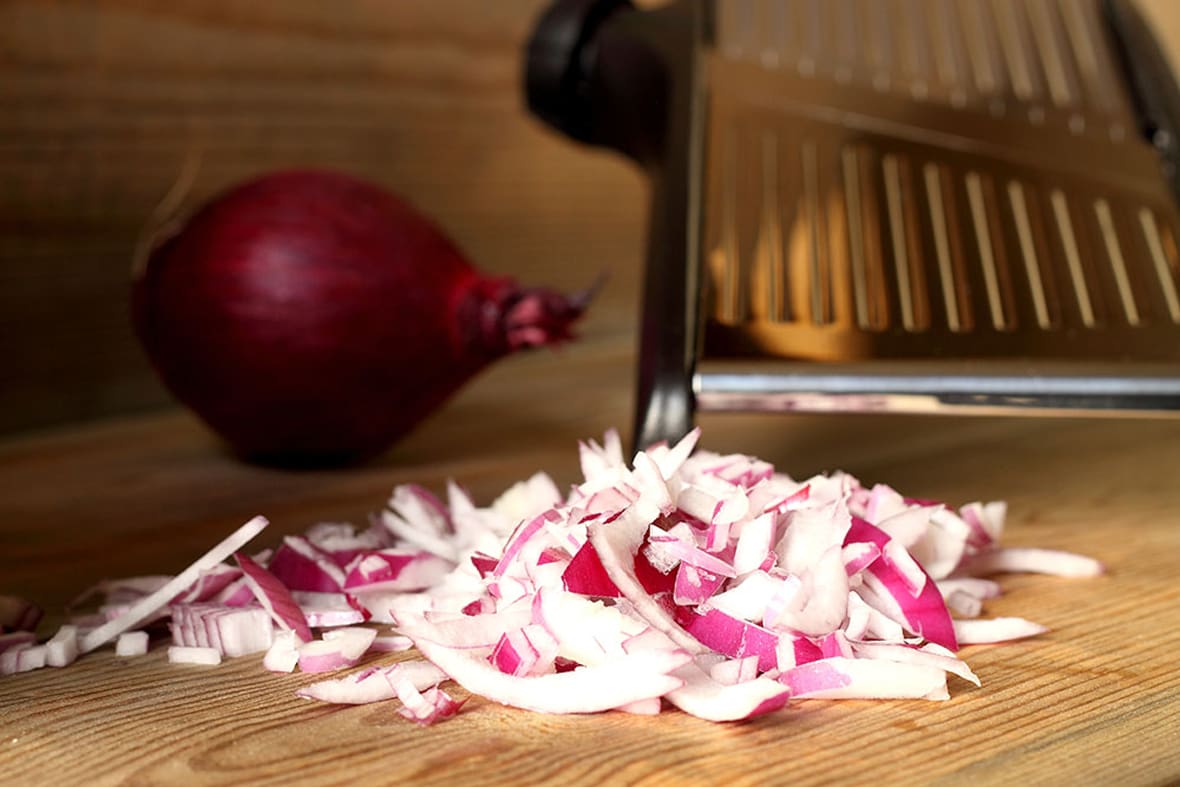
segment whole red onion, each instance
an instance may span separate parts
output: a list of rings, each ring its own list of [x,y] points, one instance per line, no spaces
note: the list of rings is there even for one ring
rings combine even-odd
[[[180,231],[157,247],[133,285],[133,324],[150,360],[167,388],[242,454],[260,461],[306,464],[335,463],[369,458],[387,448],[490,362],[516,350],[564,341],[585,305],[585,297],[568,298],[548,290],[521,288],[512,279],[487,277],[478,272],[434,224],[392,194],[351,176],[321,171],[289,171],[267,175],[232,190],[200,209]]]

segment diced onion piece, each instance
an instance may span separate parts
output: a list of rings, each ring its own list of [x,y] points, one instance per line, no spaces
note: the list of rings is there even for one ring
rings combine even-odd
[[[345,572],[330,556],[307,538],[298,536],[286,536],[266,566],[276,578],[292,591],[319,592],[339,592],[345,580]]]
[[[72,663],[77,659],[79,651],[78,642],[78,629],[76,625],[66,624],[61,626],[51,639],[46,642],[47,652],[46,660],[47,666],[56,667],[63,667]]]
[[[399,634],[391,634],[387,635],[377,635],[369,649],[374,652],[399,652],[408,650],[413,647],[413,641],[409,638]]]
[[[357,625],[365,622],[368,618],[363,608],[350,602],[349,597],[342,593],[332,593],[297,591],[292,591],[292,597],[299,606],[310,628],[331,628]]]
[[[505,673],[519,676],[545,673],[552,669],[559,652],[559,645],[543,626],[533,624],[511,631],[506,631],[500,638],[488,658],[489,662]]]
[[[753,623],[732,616],[718,609],[700,610],[693,612],[684,612],[677,621],[699,642],[716,651],[732,658],[741,658],[751,655],[758,657],[759,671],[765,671],[777,666],[776,650],[778,642],[777,634]]]
[[[226,656],[232,658],[267,651],[273,642],[274,628],[269,618],[264,610],[256,607],[229,609],[216,616],[213,622],[217,629],[221,652]]]
[[[973,618],[979,616],[982,611],[982,600],[975,596],[959,590],[954,590],[943,596],[948,610],[963,618]]]
[[[263,667],[269,671],[289,673],[293,672],[299,660],[299,647],[302,643],[293,630],[284,630],[276,633],[272,642],[263,659]]]
[[[662,709],[662,702],[660,698],[650,698],[645,700],[641,700],[623,705],[615,709],[621,712],[628,713],[633,715],[650,716],[659,715]]]
[[[190,647],[173,645],[168,648],[167,655],[169,663],[214,666],[221,664],[221,654],[216,648],[206,647]]]
[[[172,606],[172,626],[173,644],[183,646],[215,647],[224,657],[236,657],[264,651],[272,645],[274,628],[269,614],[260,606],[235,607],[207,604],[178,604]]]
[[[376,636],[376,630],[361,628],[341,628],[324,632],[322,639],[305,643],[299,647],[298,663],[301,672],[325,672],[354,666],[367,651]]]
[[[789,635],[781,635],[776,646],[776,670],[781,673],[793,667],[821,659],[823,654],[818,646],[805,637],[793,637]]]
[[[785,629],[817,637],[825,636],[835,630],[847,617],[849,585],[841,547],[833,546],[825,549],[799,577],[797,588],[792,576],[778,589],[768,605],[766,617],[770,626],[776,629]]]
[[[679,563],[686,563],[704,571],[728,578],[737,576],[734,567],[728,563],[691,544],[674,537],[665,536],[650,540],[644,554],[658,556],[650,561],[658,569],[663,571],[662,566],[666,566],[668,570]]]
[[[752,680],[758,676],[758,656],[748,656],[740,659],[726,659],[711,666],[708,670],[708,674],[711,679],[723,685],[732,685]]]
[[[8,675],[15,674],[18,670],[18,657],[20,653],[32,647],[31,643],[23,642],[22,643],[11,646],[0,652],[0,675]]]
[[[1001,587],[996,581],[977,577],[955,577],[938,580],[936,584],[944,598],[956,592],[964,593],[983,600],[999,597],[1001,593]]]
[[[700,569],[687,563],[683,563],[678,566],[674,585],[673,596],[674,603],[684,606],[695,606],[705,603],[710,600],[725,583],[725,578]]]
[[[456,701],[439,688],[433,687],[421,692],[409,681],[399,681],[395,686],[398,698],[404,705],[397,713],[421,725],[429,725],[450,717],[456,714],[463,703]]]
[[[733,560],[733,570],[739,576],[758,569],[766,558],[772,551],[776,520],[776,515],[772,512],[766,512],[744,524],[738,537]]]
[[[848,576],[852,577],[862,572],[880,556],[882,550],[875,543],[867,542],[855,542],[844,545],[842,552],[842,556],[845,566],[845,570]]]
[[[565,589],[572,593],[597,597],[617,597],[622,594],[606,572],[593,545],[586,542],[575,554],[563,573],[562,578]]]
[[[342,587],[345,591],[376,590],[406,592],[424,589],[436,584],[446,575],[453,566],[450,562],[427,551],[406,549],[383,549],[359,554],[350,565]]]
[[[0,674],[12,674],[30,671],[46,667],[47,649],[45,645],[35,645],[27,643],[23,643],[9,648],[0,654]]]
[[[148,650],[149,638],[146,631],[128,631],[120,634],[116,641],[115,652],[117,656],[123,657],[140,656],[146,654]]]
[[[0,634],[0,654],[12,648],[33,645],[36,641],[36,635],[30,631],[18,631],[5,634]]]
[[[254,517],[179,574],[153,592],[138,601],[116,618],[81,636],[79,644],[81,653],[89,652],[139,624],[166,605],[175,596],[194,582],[202,571],[212,568],[244,546],[266,527],[269,522],[263,517]]]
[[[882,559],[894,568],[899,578],[911,595],[917,599],[926,585],[928,578],[925,572],[901,543],[891,539],[882,547]]]

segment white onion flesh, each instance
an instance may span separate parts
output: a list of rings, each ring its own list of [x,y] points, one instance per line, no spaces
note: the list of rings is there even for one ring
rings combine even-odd
[[[276,633],[272,642],[263,659],[263,667],[269,671],[287,673],[293,672],[298,663],[299,657],[299,647],[302,643],[294,630],[283,630]]]
[[[47,666],[56,667],[64,667],[74,662],[79,655],[78,638],[78,629],[75,625],[66,624],[61,626],[51,639],[47,640]]]
[[[170,663],[209,666],[215,666],[221,664],[221,655],[217,649],[209,647],[168,646],[167,656]]]
[[[962,644],[992,644],[1011,641],[1039,635],[1049,631],[1045,626],[1017,617],[998,618],[979,620],[960,620],[955,622],[956,636]]]
[[[141,656],[148,652],[149,638],[147,631],[131,631],[120,634],[116,641],[115,654],[121,657]]]

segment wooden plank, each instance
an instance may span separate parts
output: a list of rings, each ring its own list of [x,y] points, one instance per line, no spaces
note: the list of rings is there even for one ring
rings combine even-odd
[[[965,651],[984,684],[979,690],[953,678],[950,702],[797,702],[783,711],[743,725],[711,725],[670,710],[653,719],[614,714],[571,718],[538,716],[473,699],[453,721],[423,730],[406,722],[389,705],[336,709],[298,700],[292,691],[311,677],[266,674],[253,656],[210,669],[168,666],[159,651],[131,661],[98,651],[70,668],[0,678],[0,781],[23,784],[51,772],[59,784],[420,782],[591,784],[610,782],[657,784],[945,781],[993,784],[1020,782],[1151,784],[1179,780],[1180,676],[1172,664],[1180,642],[1175,556],[1180,552],[1179,422],[712,415],[704,419],[706,448],[758,453],[798,476],[842,467],[913,494],[950,499],[1007,498],[1012,506],[1006,542],[1076,550],[1106,560],[1110,575],[1092,581],[1015,576],[1002,580],[1007,594],[986,606],[988,615],[1022,615],[1051,626],[1051,633],[1025,642]],[[99,576],[175,571],[244,518],[259,512],[276,522],[261,540],[269,543],[322,519],[363,520],[395,483],[414,480],[439,490],[448,476],[467,484],[483,504],[512,481],[544,467],[563,485],[576,479],[574,443],[628,417],[631,349],[615,336],[522,358],[489,373],[395,449],[371,465],[345,471],[289,473],[246,466],[226,457],[197,423],[180,414],[127,419],[33,439],[11,440],[0,448],[0,570],[4,591],[24,592],[43,601],[55,614],[71,595]]]

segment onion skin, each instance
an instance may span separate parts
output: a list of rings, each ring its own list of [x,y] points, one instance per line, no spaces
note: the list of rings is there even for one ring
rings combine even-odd
[[[392,194],[351,176],[324,171],[294,170],[266,175],[233,189],[200,209],[179,232],[156,247],[133,286],[132,313],[135,331],[164,385],[245,457],[266,463],[307,465],[336,464],[368,459],[389,447],[489,363],[516,350],[570,339],[570,325],[583,311],[584,300],[517,286],[511,279],[483,277],[434,224]]]

